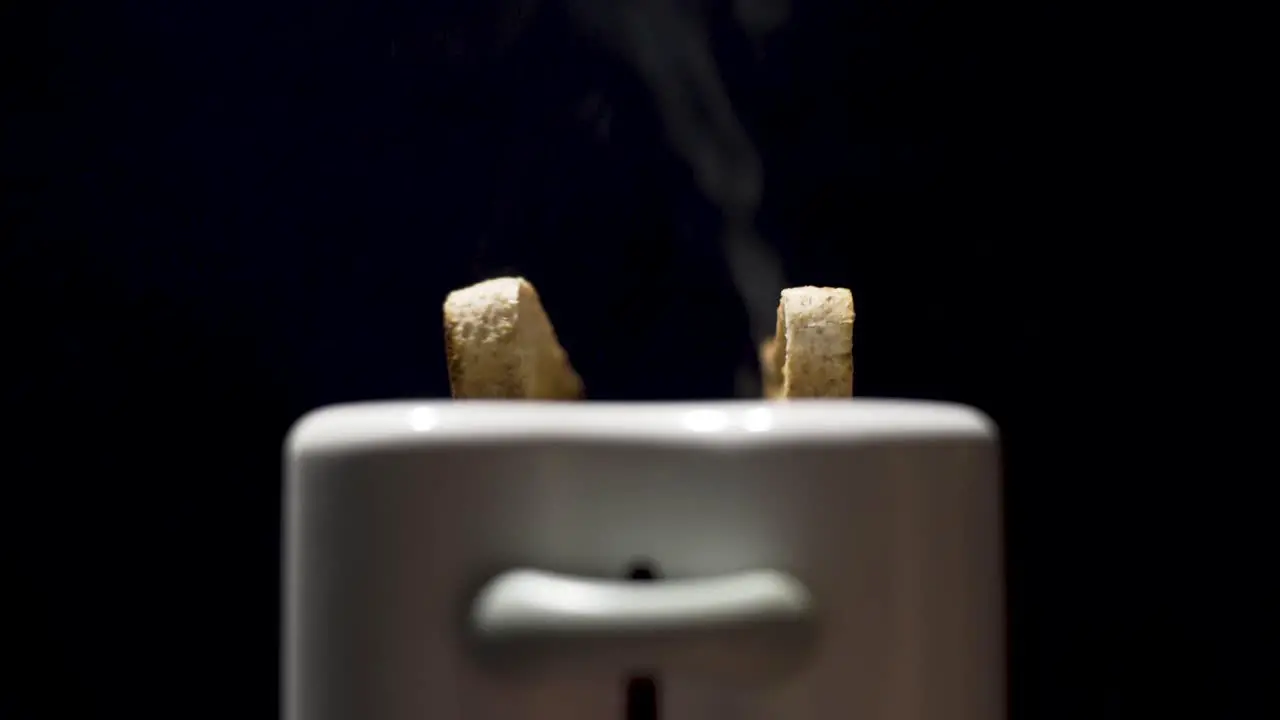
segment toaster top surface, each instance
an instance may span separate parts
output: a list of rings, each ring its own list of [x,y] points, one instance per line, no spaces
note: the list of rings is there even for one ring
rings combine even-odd
[[[672,402],[572,402],[405,400],[334,405],[312,411],[296,422],[287,436],[286,451],[293,456],[322,452],[370,450],[393,447],[467,443],[495,443],[520,441],[633,443],[651,445],[727,446],[972,438],[994,440],[997,432],[990,418],[974,408],[952,403],[904,400],[856,399],[852,400]]]

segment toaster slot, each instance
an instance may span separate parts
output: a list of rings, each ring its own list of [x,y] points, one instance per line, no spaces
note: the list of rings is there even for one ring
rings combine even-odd
[[[660,684],[656,674],[638,674],[627,677],[625,685],[625,720],[658,720],[660,703]],[[637,582],[653,581],[660,576],[652,561],[640,560],[629,565],[625,574],[628,579]]]

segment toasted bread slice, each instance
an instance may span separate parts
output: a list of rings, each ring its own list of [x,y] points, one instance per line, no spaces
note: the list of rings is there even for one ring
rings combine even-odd
[[[532,284],[520,277],[502,277],[485,281],[450,293],[443,304],[445,341],[451,389],[454,398],[571,400],[582,396],[582,384],[560,343]]]
[[[805,286],[783,290],[778,308],[776,336],[761,345],[760,356],[765,397],[778,399],[851,397],[853,381],[852,333],[855,314],[852,294],[848,289]]]
[[[781,397],[782,387],[782,368],[784,359],[779,339],[784,333],[780,333],[762,343],[759,348],[759,358],[764,398],[775,399]]]

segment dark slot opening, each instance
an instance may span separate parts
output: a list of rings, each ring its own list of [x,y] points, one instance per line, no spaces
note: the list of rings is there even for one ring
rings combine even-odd
[[[640,560],[632,563],[628,568],[627,575],[628,578],[635,581],[646,581],[653,580],[658,578],[658,571],[651,561]]]
[[[657,680],[652,676],[640,676],[627,679],[626,690],[625,720],[659,720],[659,692]]]
[[[660,684],[656,675],[635,675],[627,678],[625,688],[625,720],[659,720],[660,692]],[[627,570],[626,577],[633,581],[641,582],[656,580],[659,576],[659,572],[652,562],[642,560],[632,563]]]

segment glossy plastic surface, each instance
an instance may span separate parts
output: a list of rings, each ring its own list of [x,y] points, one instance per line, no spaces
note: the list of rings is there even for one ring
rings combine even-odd
[[[638,671],[660,673],[665,720],[703,720],[716,717],[889,720],[999,720],[1004,717],[1003,599],[998,442],[990,421],[976,410],[948,404],[853,400],[782,403],[746,402],[653,404],[394,402],[322,409],[298,422],[287,442],[285,716],[289,720],[593,720],[622,718],[622,678]],[[557,637],[509,663],[478,635],[473,619],[482,591],[524,569],[597,581],[621,578],[636,560],[653,561],[665,582],[691,582],[767,569],[795,580],[810,596],[807,638],[704,632],[688,602],[644,643],[610,641],[617,633],[587,632],[593,647],[575,646],[573,620]],[[501,615],[507,631],[519,627],[518,613]],[[656,619],[632,606],[628,616]]]

